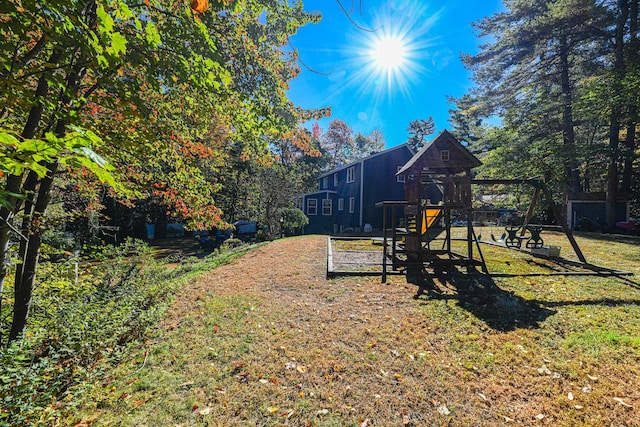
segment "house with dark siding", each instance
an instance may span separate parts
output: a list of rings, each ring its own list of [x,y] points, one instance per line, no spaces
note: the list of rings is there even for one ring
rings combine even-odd
[[[301,202],[301,208],[309,219],[309,224],[303,228],[306,234],[314,234],[377,231],[382,229],[382,210],[375,206],[377,202],[388,200],[403,200],[405,176],[396,174],[414,154],[407,143],[376,153],[355,162],[345,165],[318,176],[318,191],[303,195]]]

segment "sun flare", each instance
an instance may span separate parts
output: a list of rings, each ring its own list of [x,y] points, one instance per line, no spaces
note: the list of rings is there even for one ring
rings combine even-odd
[[[399,36],[384,36],[374,40],[371,52],[372,58],[376,66],[384,70],[388,70],[401,69],[405,64],[407,57],[407,47],[405,42]]]

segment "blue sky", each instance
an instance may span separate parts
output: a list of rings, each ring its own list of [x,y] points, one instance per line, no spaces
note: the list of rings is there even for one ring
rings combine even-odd
[[[305,108],[332,107],[332,116],[319,122],[324,131],[332,119],[342,119],[356,132],[369,133],[376,127],[384,132],[387,148],[406,142],[408,135],[406,128],[410,121],[433,116],[437,132],[449,128],[448,111],[452,106],[447,103],[447,96],[460,97],[472,84],[469,71],[465,70],[460,60],[460,53],[476,53],[480,41],[470,23],[505,9],[501,0],[434,0],[430,1],[410,0],[342,0],[342,4],[359,27],[373,31],[359,29],[351,23],[335,0],[303,0],[307,11],[321,11],[323,18],[319,24],[304,26],[292,39],[292,45],[299,50],[300,60],[314,71],[302,67],[302,72],[291,84],[289,96],[294,103]],[[378,54],[386,48],[391,51],[390,58]]]

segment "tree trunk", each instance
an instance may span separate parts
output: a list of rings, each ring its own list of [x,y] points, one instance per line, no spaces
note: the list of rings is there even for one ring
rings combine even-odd
[[[628,93],[632,97],[628,102],[628,122],[626,128],[626,138],[624,146],[624,159],[622,177],[621,190],[626,193],[630,193],[632,188],[633,166],[633,162],[635,157],[636,141],[636,127],[638,123],[638,112],[637,105],[640,101],[636,92],[628,88]],[[638,39],[639,21],[639,0],[631,0],[629,10],[629,20],[628,63],[632,68],[636,70],[640,69],[640,44]]]
[[[7,197],[7,206],[0,207],[0,217],[2,224],[0,227],[0,297],[4,291],[4,284],[7,273],[8,252],[10,247],[10,239],[13,217],[20,208],[21,204],[21,200],[10,195],[19,193],[23,178],[23,175],[9,175],[5,183],[5,191],[10,194]],[[34,97],[36,104],[31,107],[28,117],[22,132],[21,137],[25,139],[33,138],[37,132],[44,110],[43,100],[48,96],[49,90],[48,80],[50,77],[50,71],[46,70],[40,77],[37,84]],[[48,60],[47,68],[53,68],[62,56],[61,50],[54,50]],[[2,318],[0,315],[0,346],[2,342],[4,327],[2,323]],[[0,314],[2,311],[2,298],[0,298]]]
[[[569,62],[568,55],[567,36],[563,35],[560,39],[561,82],[561,86],[563,95],[563,139],[564,149],[563,162],[565,173],[565,178],[568,188],[571,193],[576,193],[581,191],[580,175],[576,157],[575,142],[575,133],[573,119],[573,98],[569,74]]]
[[[623,89],[622,83],[625,73],[624,46],[625,48],[624,39],[625,27],[629,13],[629,7],[628,0],[618,0],[619,14],[616,23],[614,42],[614,77],[612,95],[613,100],[611,110],[609,134],[609,152],[610,158],[607,173],[607,189],[605,209],[607,226],[611,228],[615,227],[616,219],[616,214],[615,210],[618,192],[618,184],[619,178],[618,167],[620,134],[622,114],[621,100]]]
[[[24,256],[20,270],[16,271],[14,308],[11,328],[9,338],[9,343],[21,337],[25,329],[31,303],[34,284],[42,239],[43,228],[41,226],[45,212],[50,200],[50,194],[55,173],[57,169],[57,163],[48,166],[49,171],[46,177],[42,179],[38,192],[29,227],[28,241],[24,245]]]

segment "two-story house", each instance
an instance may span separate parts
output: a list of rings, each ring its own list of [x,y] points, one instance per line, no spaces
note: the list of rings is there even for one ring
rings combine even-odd
[[[302,198],[302,209],[309,219],[309,224],[303,228],[306,234],[356,232],[382,229],[382,210],[375,207],[375,203],[386,200],[403,200],[405,175],[395,175],[414,154],[406,143],[398,146],[376,153],[355,162],[345,165],[319,176],[318,181],[318,191],[306,194]]]

